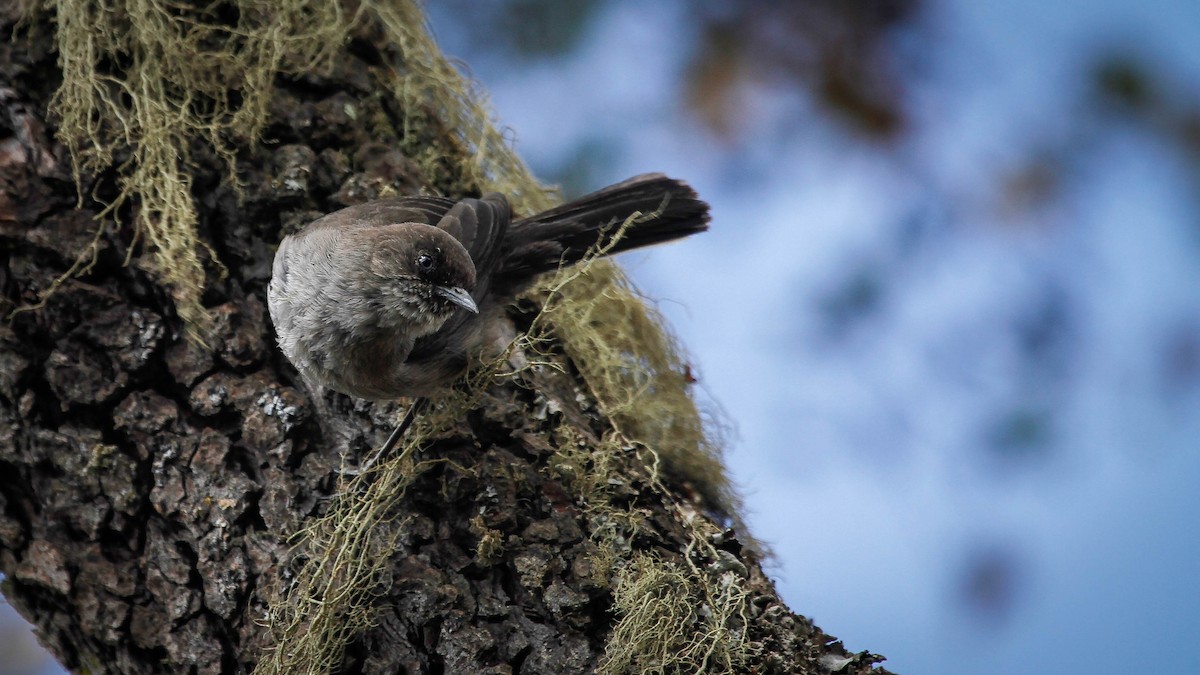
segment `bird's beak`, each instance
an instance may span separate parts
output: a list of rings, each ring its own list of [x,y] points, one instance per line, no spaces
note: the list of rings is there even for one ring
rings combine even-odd
[[[464,289],[460,287],[450,287],[436,286],[435,288],[437,293],[454,303],[473,313],[478,313],[478,308],[475,302],[469,293]]]

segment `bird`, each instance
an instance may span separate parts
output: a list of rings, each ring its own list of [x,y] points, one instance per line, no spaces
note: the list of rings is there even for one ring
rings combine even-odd
[[[514,221],[507,197],[494,191],[479,198],[452,199],[422,195],[376,200],[334,211],[281,240],[275,255],[268,290],[268,307],[280,349],[307,382],[362,399],[377,401],[419,396],[418,403],[443,391],[484,359],[499,340],[506,306],[543,274],[580,261],[591,250],[607,255],[677,239],[707,230],[710,220],[709,207],[687,183],[655,173],[636,176],[543,212]],[[414,404],[381,453],[390,449],[419,407]],[[614,241],[614,233],[624,225],[621,236]]]
[[[275,255],[268,290],[269,311],[281,350],[306,380],[361,399],[382,400],[432,395],[452,383],[481,358],[495,332],[489,329],[510,302],[540,275],[579,261],[594,245],[607,245],[618,226],[637,212],[645,218],[633,221],[607,254],[674,240],[708,229],[709,208],[686,183],[658,174],[643,174],[541,213],[514,221],[507,198],[498,193],[458,200],[429,196],[411,196],[371,201],[330,213],[282,240]]]

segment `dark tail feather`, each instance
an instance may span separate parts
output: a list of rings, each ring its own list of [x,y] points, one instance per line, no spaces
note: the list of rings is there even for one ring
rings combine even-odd
[[[709,218],[708,207],[687,184],[660,174],[644,174],[605,188],[550,210],[514,223],[509,230],[506,243],[510,249],[504,257],[503,274],[516,282],[579,260],[597,243],[608,244],[623,222],[637,211],[643,216],[628,227],[610,254],[678,239],[707,229]]]

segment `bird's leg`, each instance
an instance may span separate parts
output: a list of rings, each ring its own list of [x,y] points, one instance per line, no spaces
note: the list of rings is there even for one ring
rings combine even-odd
[[[382,459],[386,459],[415,419],[416,415],[427,406],[429,399],[425,397],[419,397],[410,405],[405,415],[390,435],[378,452],[360,468],[359,472],[365,471]]]

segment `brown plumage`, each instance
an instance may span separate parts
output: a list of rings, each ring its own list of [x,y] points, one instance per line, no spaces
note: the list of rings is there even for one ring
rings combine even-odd
[[[422,196],[374,201],[328,214],[279,243],[268,292],[269,308],[282,351],[308,381],[360,398],[376,400],[431,395],[463,374],[493,344],[504,306],[540,274],[574,262],[635,212],[658,215],[632,224],[609,254],[672,240],[708,229],[708,207],[687,184],[660,175],[647,173],[514,223],[506,197],[497,193],[460,201]]]

